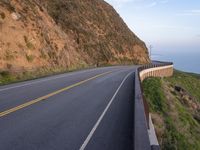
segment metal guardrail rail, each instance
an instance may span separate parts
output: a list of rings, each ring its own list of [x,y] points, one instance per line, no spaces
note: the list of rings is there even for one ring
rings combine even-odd
[[[172,68],[173,70],[173,63],[169,62],[164,62],[154,61],[154,63],[144,65],[138,68],[135,74],[135,97],[134,116],[134,150],[160,150],[159,145],[151,145],[148,131],[150,128],[149,123],[151,122],[149,119],[149,107],[147,102],[143,94],[143,90],[141,84],[142,82],[140,76],[140,72],[147,69],[156,68],[160,68],[168,66],[172,66],[171,70]],[[156,137],[155,137],[156,139],[158,138]]]

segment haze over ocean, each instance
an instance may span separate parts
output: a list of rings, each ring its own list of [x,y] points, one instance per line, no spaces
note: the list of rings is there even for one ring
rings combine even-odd
[[[173,61],[176,69],[188,72],[200,73],[200,9],[200,1],[198,0],[148,0],[105,0],[109,3],[114,7],[133,32],[141,39],[146,43],[147,47],[153,46],[152,50],[152,59],[167,61]]]
[[[165,52],[167,53],[157,54],[152,54],[152,59],[155,60],[168,61],[172,61],[174,64],[175,69],[176,69],[187,72],[191,72],[200,74],[200,52],[187,52],[181,53],[177,52],[169,53]]]

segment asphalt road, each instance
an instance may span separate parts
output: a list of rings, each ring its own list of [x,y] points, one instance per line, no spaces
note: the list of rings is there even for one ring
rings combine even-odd
[[[133,149],[133,113],[134,91],[134,72],[136,68],[135,66],[119,66],[115,67],[109,67],[85,70],[53,76],[25,82],[18,83],[0,87],[0,150],[85,150],[129,150]]]

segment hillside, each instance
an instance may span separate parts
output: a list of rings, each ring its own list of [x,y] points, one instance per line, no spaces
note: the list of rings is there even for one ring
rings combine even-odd
[[[34,72],[38,72],[38,70],[52,71],[57,70],[68,70],[76,68],[81,68],[89,66],[95,66],[111,64],[120,64],[128,63],[141,64],[149,62],[147,49],[144,43],[133,33],[130,30],[113,8],[108,4],[102,0],[31,0],[0,0],[0,7],[0,71],[19,72],[30,70]]]
[[[191,150],[200,150],[200,140],[199,142],[200,136],[200,75],[180,72],[181,71],[175,71],[174,76],[169,78],[164,78],[163,80],[156,78],[151,78],[144,81],[143,85],[145,96],[149,104],[152,117],[161,148],[161,149],[166,150],[180,150],[184,149]]]

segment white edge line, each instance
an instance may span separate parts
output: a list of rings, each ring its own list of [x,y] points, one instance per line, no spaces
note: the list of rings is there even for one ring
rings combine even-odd
[[[26,86],[39,83],[41,82],[50,81],[48,80],[53,80],[61,78],[64,78],[66,76],[60,76],[62,77],[57,77],[50,79],[46,79],[37,81],[29,82],[31,83],[26,83],[21,85],[17,85],[12,87],[8,87],[6,88],[0,89],[0,91],[3,91],[12,89]]]
[[[116,91],[112,97],[110,101],[106,107],[96,123],[92,129],[82,145],[79,150],[84,150],[92,137],[95,131],[98,127],[99,125],[106,113],[112,103],[120,89],[126,80],[126,79],[135,71],[131,72],[127,75],[126,76],[121,83]]]
[[[57,75],[56,74],[54,78],[54,76],[45,77],[44,79],[40,78],[39,77],[37,81],[37,78],[36,81],[32,81],[31,83],[31,79],[29,83],[25,83],[23,84],[10,87],[0,89],[0,92],[8,90],[22,87],[30,85],[39,83],[44,82],[51,80],[53,80],[67,77],[79,74],[84,73],[88,71],[89,72],[95,71],[98,69],[96,68],[87,70],[82,70],[75,72],[77,71],[73,72],[65,73]],[[45,79],[46,78],[48,79]]]
[[[49,79],[47,76],[47,79],[43,78],[45,79],[39,78],[39,80],[30,82],[29,83],[25,83],[21,85],[18,85],[10,87],[0,89],[0,92],[8,90],[17,88],[26,86],[39,83],[44,82],[51,80],[53,80],[63,78],[74,75],[75,74],[73,73],[78,74],[88,71],[86,70],[85,70],[81,72],[77,72],[65,73],[62,75],[63,74],[54,77],[52,76],[53,77],[52,79],[50,75]]]

